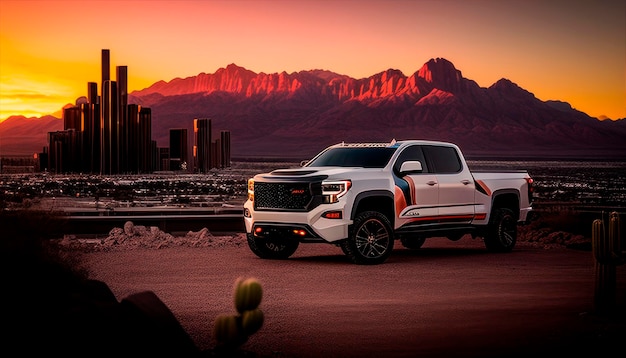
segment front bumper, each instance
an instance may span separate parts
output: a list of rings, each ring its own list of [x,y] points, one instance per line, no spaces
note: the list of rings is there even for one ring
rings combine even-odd
[[[253,234],[258,237],[280,237],[293,238],[303,242],[309,241],[316,242],[325,242],[332,243],[347,238],[348,234],[348,228],[352,223],[342,203],[329,204],[321,205],[308,212],[274,211],[255,211],[252,202],[248,200],[244,204],[244,220],[247,234]],[[329,219],[321,216],[328,211],[342,212],[342,218],[338,219]]]

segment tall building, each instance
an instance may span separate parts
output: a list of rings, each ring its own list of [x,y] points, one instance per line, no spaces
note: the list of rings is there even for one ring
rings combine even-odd
[[[207,173],[211,168],[211,156],[212,146],[211,144],[212,136],[211,119],[202,118],[200,119],[194,119],[194,145],[193,149],[194,161],[194,172]]]
[[[101,157],[100,152],[100,108],[98,102],[88,102],[80,105],[83,126],[84,128],[82,132],[83,142],[83,171],[89,173],[100,173],[100,161]],[[97,96],[93,99],[97,100]]]
[[[101,125],[100,98],[98,94],[98,86],[96,82],[88,82],[87,91],[87,103],[81,106],[82,121],[84,126],[83,133],[84,154],[85,160],[83,165],[85,172],[92,173],[100,173],[101,151]]]
[[[189,165],[187,151],[187,128],[179,128],[177,129],[170,129],[170,170],[175,171],[187,171]]]
[[[221,131],[219,139],[213,140],[211,120],[206,118],[194,119],[193,158],[189,158],[187,128],[170,129],[170,148],[158,148],[156,141],[152,140],[152,114],[150,108],[128,103],[128,66],[116,66],[116,80],[111,80],[110,67],[110,50],[103,49],[101,55],[102,62],[100,92],[98,96],[98,83],[88,82],[86,100],[77,101],[77,106],[65,108],[63,112],[64,131],[49,132],[49,145],[39,155],[42,169],[57,172],[74,172],[97,173],[105,175],[131,173],[150,173],[157,169],[206,173],[213,168],[223,168],[230,165],[230,131]]]
[[[194,171],[200,173],[207,173],[213,168],[219,168],[230,167],[230,131],[221,130],[219,139],[212,140],[212,123],[211,119],[201,118],[203,119],[194,119],[194,144],[193,148],[194,164]]]
[[[99,100],[97,83],[95,82],[88,82],[88,89],[87,102],[93,104],[99,104]]]
[[[212,142],[212,149],[211,168],[221,168],[230,167],[230,131],[222,130],[220,133],[220,138],[219,138]]]
[[[64,134],[64,139],[60,140],[63,144],[62,157],[63,166],[55,166],[55,172],[60,169],[62,171],[84,171],[83,165],[84,159],[83,130],[84,128],[81,107],[77,106],[63,108]],[[50,138],[53,140],[59,140],[61,132],[55,132],[58,134]],[[58,157],[54,157],[52,158],[59,159]]]
[[[156,155],[156,142],[152,140],[151,134],[152,132],[152,124],[151,109],[147,107],[139,107],[139,117],[137,131],[137,140],[139,144],[138,151],[138,173],[149,173],[153,171],[155,167],[154,162]]]
[[[230,131],[222,130],[220,134],[221,142],[221,155],[220,168],[231,167],[231,140]]]
[[[115,174],[119,173],[119,153],[118,149],[119,141],[119,127],[117,87],[117,82],[109,80],[103,83],[101,99],[101,151],[101,167],[100,174]]]
[[[40,158],[47,158],[47,164],[40,166],[56,172],[84,172],[106,174],[133,173],[148,173],[153,171],[156,155],[155,143],[151,137],[151,109],[128,103],[128,66],[116,66],[116,81],[111,80],[110,71],[110,53],[108,49],[102,49],[102,60],[100,95],[98,95],[98,83],[88,81],[86,101],[81,101],[75,106],[63,110],[64,132],[49,132],[49,148],[45,148]]]
[[[101,84],[102,86],[105,82],[110,80],[110,50],[108,49],[102,49],[101,54],[101,69],[102,75],[101,80]]]
[[[78,149],[78,144],[80,133],[72,129],[67,130],[52,132],[48,132],[49,140],[48,169],[52,172],[57,173],[76,172],[80,172],[80,162],[79,158],[80,152]]]
[[[129,133],[128,112],[128,90],[127,86],[128,80],[128,75],[127,66],[116,66],[117,95],[118,117],[118,133],[117,152],[121,154],[118,157],[118,173],[128,173],[132,170],[128,162],[128,154],[131,138]]]
[[[42,152],[38,154],[39,163],[39,167],[41,171],[49,171],[49,163],[48,146],[44,146]]]
[[[217,139],[211,143],[212,151],[213,155],[211,158],[211,168],[218,168],[222,165],[220,164],[221,154],[221,139]]]
[[[82,131],[83,129],[82,121],[81,108],[76,106],[72,107],[64,108],[63,111],[64,130],[72,129],[76,131]]]

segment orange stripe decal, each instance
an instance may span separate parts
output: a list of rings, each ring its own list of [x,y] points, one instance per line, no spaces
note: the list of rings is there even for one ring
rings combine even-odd
[[[399,215],[407,206],[406,201],[404,195],[402,191],[397,185],[394,189],[395,193],[394,194],[395,207],[396,211],[396,215]]]
[[[487,214],[479,214],[477,215],[449,215],[417,217],[409,219],[409,222],[421,222],[428,221],[432,222],[453,221],[464,221],[469,220],[476,219],[480,220],[485,218]]]
[[[406,176],[402,178],[409,184],[410,193],[410,197],[413,204],[417,204],[417,200],[416,193],[415,184],[413,180],[410,176]]]
[[[491,196],[492,194],[492,192],[486,184],[481,180],[476,180],[476,183],[486,192],[488,196]]]

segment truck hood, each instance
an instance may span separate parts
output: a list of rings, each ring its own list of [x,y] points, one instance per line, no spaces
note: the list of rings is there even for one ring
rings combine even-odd
[[[354,176],[358,173],[365,172],[379,172],[383,169],[377,168],[344,167],[302,167],[304,168],[288,169],[279,169],[263,175],[263,177],[268,178],[287,177],[292,178],[297,177],[301,178],[316,177],[322,176],[331,179],[347,179]]]

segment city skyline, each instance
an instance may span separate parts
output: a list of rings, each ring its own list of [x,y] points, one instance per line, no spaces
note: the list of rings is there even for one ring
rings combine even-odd
[[[101,79],[99,93],[97,82],[87,82],[87,96],[75,105],[64,107],[62,115],[63,131],[48,132],[48,146],[44,146],[43,152],[38,153],[39,171],[49,171],[55,173],[91,173],[100,174],[149,173],[160,170],[207,173],[211,168],[222,168],[230,166],[230,132],[222,131],[220,138],[213,141],[211,133],[211,121],[207,119],[192,119],[195,127],[197,122],[204,123],[202,132],[194,131],[192,158],[189,157],[189,142],[187,128],[170,128],[169,146],[167,150],[157,147],[156,141],[152,139],[152,112],[150,108],[128,102],[128,67],[124,65],[115,66],[116,80],[111,79],[111,57],[109,49],[101,49]],[[197,148],[207,148],[199,157]]]
[[[0,6],[0,122],[11,115],[38,116],[58,112],[66,103],[73,103],[83,92],[84,84],[76,78],[98,79],[98,65],[90,54],[101,48],[113,48],[133,71],[128,78],[128,87],[139,90],[158,82],[210,73],[234,63],[256,72],[275,73],[324,69],[357,78],[365,78],[389,69],[397,69],[409,76],[430,58],[442,57],[451,60],[462,72],[464,77],[474,80],[482,87],[488,87],[501,78],[507,78],[533,93],[541,100],[561,100],[594,117],[626,118],[626,87],[624,82],[626,50],[626,4],[621,1],[503,1],[483,0],[461,1],[311,1],[292,2],[276,1],[161,1],[154,3],[135,1],[26,1],[2,0]],[[123,26],[92,26],[101,17]],[[54,26],[48,26],[50,17],[55,19]]]

